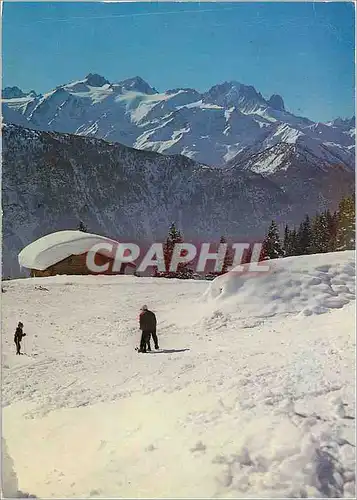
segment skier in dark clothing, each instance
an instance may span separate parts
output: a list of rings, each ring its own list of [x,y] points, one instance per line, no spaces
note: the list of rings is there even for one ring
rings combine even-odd
[[[21,355],[21,342],[23,337],[27,335],[23,331],[23,326],[24,326],[22,322],[19,322],[15,332],[14,339],[14,340],[16,347],[16,355]]]
[[[158,340],[156,330],[157,323],[155,314],[152,311],[151,312],[145,304],[141,309],[141,312],[139,318],[140,328],[142,332],[140,344],[139,352],[151,351],[150,340],[151,335],[155,344],[155,349],[159,349]]]

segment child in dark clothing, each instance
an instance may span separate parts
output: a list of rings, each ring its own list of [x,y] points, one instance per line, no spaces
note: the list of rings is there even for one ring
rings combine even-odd
[[[22,353],[20,352],[21,348],[21,342],[23,337],[27,335],[23,331],[23,326],[24,326],[22,322],[19,322],[15,332],[14,339],[14,340],[16,347],[16,355],[21,355]]]

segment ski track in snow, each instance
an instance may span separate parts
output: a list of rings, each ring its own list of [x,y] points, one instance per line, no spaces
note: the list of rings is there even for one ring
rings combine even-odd
[[[128,277],[75,277],[67,276],[8,281],[3,284],[3,401],[4,433],[8,471],[4,485],[11,494],[18,489],[43,497],[214,497],[218,498],[345,497],[355,497],[354,354],[355,348],[354,251],[280,260],[268,279],[224,276],[213,282],[170,280]],[[144,302],[157,313],[160,351],[141,355],[133,350],[139,341],[138,312]],[[13,333],[19,319],[25,323],[24,356],[14,356]],[[291,286],[298,288],[299,296],[291,295]],[[328,275],[328,281],[316,279]]]

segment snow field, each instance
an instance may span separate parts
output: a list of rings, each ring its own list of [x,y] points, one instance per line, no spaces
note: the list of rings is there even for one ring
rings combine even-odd
[[[5,485],[12,494],[16,489],[41,497],[215,497],[219,498],[348,497],[355,497],[355,407],[354,386],[355,354],[354,252],[292,258],[274,262],[271,274],[253,277],[231,274],[210,282],[127,277],[78,277],[64,276],[4,282],[3,309],[3,426],[8,458]],[[145,302],[157,313],[160,351],[141,356],[133,350],[139,339],[137,319],[140,306]],[[25,323],[25,357],[14,356],[13,332],[19,319]]]

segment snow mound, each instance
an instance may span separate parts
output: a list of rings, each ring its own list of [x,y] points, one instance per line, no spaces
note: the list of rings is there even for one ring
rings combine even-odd
[[[2,483],[1,490],[4,497],[14,498],[18,496],[18,479],[16,473],[14,469],[14,464],[12,458],[10,457],[5,439],[2,436],[1,440],[2,444]]]
[[[24,248],[20,253],[18,257],[20,266],[29,269],[45,270],[50,266],[63,260],[71,255],[79,255],[87,252],[95,245],[102,243],[110,243],[116,246],[118,243],[106,237],[79,231],[71,231],[61,231],[49,234],[37,240]],[[98,250],[98,254],[104,251]]]
[[[36,496],[22,491],[18,489],[18,478],[14,466],[14,462],[9,452],[6,440],[2,436],[1,441],[1,448],[2,446],[1,455],[2,459],[1,466],[1,498],[36,498]]]
[[[254,317],[270,317],[279,314],[301,314],[306,316],[325,313],[332,309],[341,308],[355,298],[355,251],[346,251],[326,254],[321,254],[286,258],[269,261],[270,270],[266,272],[249,272],[248,266],[244,266],[245,272],[238,272],[236,268],[228,273],[217,278],[212,282],[203,296],[203,300],[216,309],[213,314],[212,319],[228,313]]]

